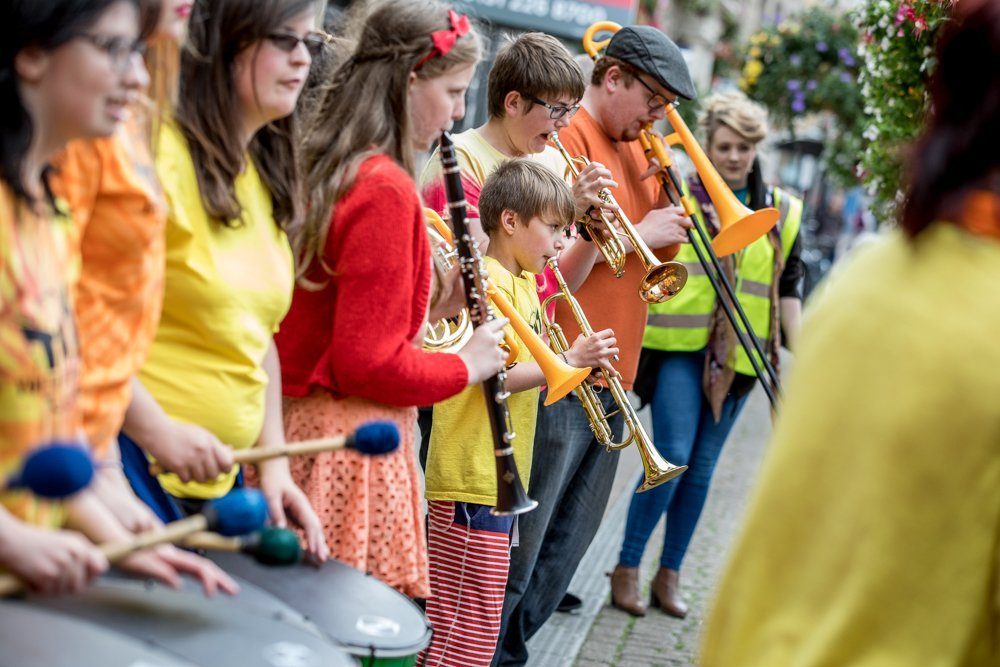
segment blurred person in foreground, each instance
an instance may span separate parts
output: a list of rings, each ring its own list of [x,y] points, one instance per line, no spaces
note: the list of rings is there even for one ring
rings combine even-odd
[[[915,148],[901,227],[860,251],[817,299],[807,316],[779,424],[748,519],[723,579],[704,637],[701,665],[750,666],[999,665],[1000,657],[1000,347],[995,340],[1000,321],[1000,127],[1000,4],[990,0],[967,0],[957,5],[938,42],[938,65],[930,83],[933,111],[924,134]]]

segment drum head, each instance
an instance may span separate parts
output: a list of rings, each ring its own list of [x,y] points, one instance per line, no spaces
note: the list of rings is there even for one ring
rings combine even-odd
[[[83,665],[99,665],[103,667],[197,667],[192,663],[146,645],[136,640],[85,622],[40,609],[26,602],[0,602],[0,667],[79,667]]]
[[[264,614],[225,595],[208,598],[199,593],[172,590],[144,582],[120,579],[103,578],[79,595],[50,598],[30,598],[34,603],[48,610],[89,622],[145,642],[205,667],[349,667],[356,664],[349,656],[320,637],[298,625],[283,622],[272,614]]]
[[[431,631],[424,614],[416,604],[389,586],[338,561],[329,560],[319,568],[308,565],[269,567],[258,564],[251,558],[241,554],[211,553],[209,557],[231,574],[255,584],[300,611],[338,644],[356,656],[389,658],[415,655],[430,643]]]

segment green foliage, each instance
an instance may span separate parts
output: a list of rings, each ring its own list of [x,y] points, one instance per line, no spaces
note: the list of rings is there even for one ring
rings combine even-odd
[[[918,136],[929,105],[925,84],[934,66],[933,45],[939,28],[949,15],[951,3],[928,0],[874,0],[862,6],[856,17],[861,39],[859,54],[865,64],[860,77],[860,91],[865,119],[859,142],[862,148],[859,171],[878,210],[894,215],[902,197],[902,181],[906,146]]]
[[[849,152],[853,142],[850,138],[862,116],[858,85],[857,30],[847,17],[832,15],[822,9],[812,9],[775,27],[764,29],[751,36],[743,64],[740,86],[751,97],[768,107],[773,122],[794,131],[793,120],[798,116],[820,112],[829,114],[833,118],[827,143],[827,165],[833,177],[845,184],[853,183],[857,152]]]

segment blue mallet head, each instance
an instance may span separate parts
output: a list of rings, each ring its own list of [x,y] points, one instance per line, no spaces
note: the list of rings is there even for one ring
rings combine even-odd
[[[87,450],[77,444],[56,443],[36,449],[29,453],[21,470],[7,479],[5,486],[10,489],[24,489],[39,497],[57,499],[73,495],[88,486],[93,478],[95,470],[93,461]]]
[[[347,446],[352,448],[364,454],[372,455],[387,454],[397,449],[399,444],[399,432],[395,423],[390,421],[371,421],[359,427],[352,436],[348,438]]]
[[[262,529],[268,518],[267,504],[263,495],[258,489],[236,489],[223,497],[206,503],[201,512],[208,521],[208,529],[228,537],[242,536]]]

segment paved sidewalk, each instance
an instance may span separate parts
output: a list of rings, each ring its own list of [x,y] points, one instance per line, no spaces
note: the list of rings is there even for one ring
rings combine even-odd
[[[583,610],[573,614],[555,614],[529,644],[531,655],[528,667],[669,667],[694,664],[701,626],[709,600],[741,521],[747,499],[757,474],[771,427],[767,400],[758,386],[736,424],[716,469],[709,498],[687,556],[682,574],[682,584],[691,611],[684,621],[671,618],[654,609],[645,618],[637,619],[609,606],[609,580],[605,575],[616,563],[629,502],[641,467],[633,446],[623,451],[613,492],[600,530],[576,573],[570,590],[585,599]],[[641,569],[644,593],[648,596],[648,583],[656,569],[663,536],[663,522],[651,538]],[[640,415],[649,430],[648,409]]]

